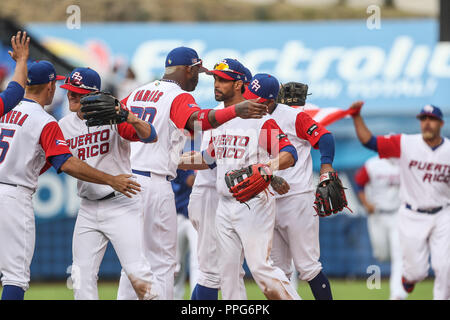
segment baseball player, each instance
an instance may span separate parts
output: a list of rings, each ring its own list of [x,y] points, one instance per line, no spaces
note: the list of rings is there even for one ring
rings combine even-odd
[[[188,205],[189,218],[192,224],[197,231],[198,235],[198,243],[197,248],[199,269],[198,282],[194,289],[191,298],[193,300],[217,300],[220,287],[220,279],[216,240],[215,220],[219,196],[216,189],[217,171],[216,166],[208,170],[198,170]],[[224,64],[217,64],[215,69],[230,68],[233,70],[238,69],[243,71],[239,73],[223,71],[217,79],[217,83],[222,82],[228,84],[228,88],[220,88],[215,86],[215,99],[221,103],[215,109],[222,109],[226,106],[230,106],[243,99],[241,97],[243,91],[242,87],[239,87],[238,81],[243,81],[244,85],[248,85],[251,75],[250,71],[238,61],[234,59],[224,59]],[[211,131],[207,131],[203,133],[201,146],[201,150],[206,150],[211,139]],[[245,287],[242,282],[241,288],[245,294]],[[216,73],[222,70],[215,70]]]
[[[29,54],[29,45],[30,39],[25,32],[18,31],[16,35],[11,38],[12,51],[7,51],[16,63],[15,70],[12,78],[5,91],[0,93],[0,116],[2,116],[14,108],[22,99],[24,95],[27,78],[27,62]]]
[[[178,47],[171,51],[166,58],[165,73],[162,79],[154,81],[136,89],[123,101],[130,110],[140,118],[153,123],[158,133],[158,144],[132,144],[131,156],[132,172],[136,174],[138,181],[143,187],[145,243],[147,256],[157,279],[162,286],[162,299],[173,299],[174,275],[176,264],[176,225],[177,219],[174,196],[170,181],[175,178],[181,152],[185,143],[186,137],[182,130],[208,130],[219,126],[237,117],[246,118],[260,118],[267,113],[267,107],[256,102],[244,101],[226,109],[216,110],[199,108],[190,92],[196,89],[198,81],[198,73],[207,70],[202,65],[202,61],[193,49],[185,47]],[[119,299],[133,299],[135,296],[125,275],[122,273],[118,294]]]
[[[248,166],[256,161],[267,164],[273,171],[283,170],[294,165],[297,160],[296,150],[279,127],[276,121],[269,116],[265,116],[261,119],[244,121],[239,119],[235,119],[224,125],[212,131],[212,137],[208,152],[203,153],[203,163],[195,166],[199,169],[207,169],[210,162],[207,158],[213,157],[217,166],[217,176],[216,187],[219,194],[219,201],[216,218],[216,229],[218,253],[218,261],[220,261],[220,285],[223,299],[246,299],[246,293],[241,288],[243,281],[242,265],[245,257],[248,266],[257,284],[268,299],[300,299],[296,291],[291,285],[282,270],[272,265],[270,258],[271,245],[275,220],[275,199],[269,192],[262,192],[257,196],[248,201],[247,205],[237,202],[230,193],[223,177],[230,170]],[[237,73],[243,75],[243,69],[238,68],[238,63],[230,67],[229,58],[217,64],[212,72],[215,79],[215,92],[216,96],[227,93],[234,88],[235,102],[245,98],[240,93],[244,82],[230,80],[230,74]],[[277,98],[279,87],[278,81],[270,75],[261,75],[263,79],[271,84],[260,91],[259,101],[264,103],[272,101]],[[276,178],[272,184],[275,191],[281,193],[286,193],[290,188],[282,178]]]
[[[393,158],[385,159],[380,159],[377,155],[366,161],[362,167],[355,173],[355,180],[358,192],[358,197],[368,213],[368,229],[374,256],[378,261],[391,261],[390,292],[390,300],[403,300],[407,298],[407,293],[403,288],[401,281],[402,272],[400,242],[399,244],[397,225],[397,211],[400,206],[399,191],[400,179],[399,172],[398,159]]]
[[[91,167],[72,155],[56,120],[44,110],[44,106],[51,104],[56,88],[56,81],[65,77],[57,76],[53,65],[47,61],[39,61],[30,65],[28,69],[28,78],[24,99],[11,111],[0,118],[0,201],[2,208],[0,216],[0,271],[2,275],[1,281],[3,286],[2,299],[10,299],[23,300],[25,291],[29,288],[30,272],[30,265],[34,250],[35,234],[34,212],[32,202],[32,196],[36,190],[39,173],[44,172],[44,166],[47,160],[58,172],[65,172],[76,178],[99,184],[108,184],[115,190],[130,196],[140,190],[139,184],[128,178],[132,175],[123,174],[116,176],[110,175]]]
[[[416,117],[420,120],[421,134],[400,134],[388,136],[373,136],[371,132],[366,126],[360,113],[363,101],[353,105],[354,112],[353,120],[358,138],[364,146],[377,152],[381,158],[398,158],[400,170],[400,196],[401,204],[398,215],[399,236],[402,254],[402,285],[408,293],[412,292],[416,283],[422,280],[428,275],[429,259],[431,255],[431,266],[435,274],[433,294],[434,299],[450,299],[450,152],[450,141],[446,138],[441,136],[441,129],[444,124],[442,111],[437,107],[432,105],[426,105]]]
[[[191,292],[192,292],[197,282],[198,272],[197,245],[198,239],[197,232],[189,220],[188,213],[189,196],[190,196],[195,179],[195,173],[191,170],[182,170],[178,169],[176,178],[171,181],[174,193],[177,213],[177,245],[176,249],[177,253],[177,264],[175,276],[174,298],[177,300],[182,300],[184,295],[187,272],[186,259],[187,254],[189,253],[189,279]]]
[[[320,150],[321,158],[321,165],[320,174],[334,171],[332,167],[335,146],[333,136],[326,128],[315,121],[301,109],[294,108],[271,100],[268,104],[271,117],[278,123],[296,149],[298,160],[293,167],[280,171],[277,175],[285,179],[290,186],[289,192],[282,195],[276,194],[276,218],[271,256],[274,264],[283,270],[287,277],[291,279],[292,267],[292,258],[300,279],[308,282],[315,298],[319,300],[332,300],[332,295],[328,279],[322,271],[322,266],[319,260],[320,255],[319,234],[319,218],[315,213],[313,206],[315,196],[314,192],[312,162],[310,151],[312,147]],[[273,84],[265,74],[257,74],[252,79],[244,95],[248,99],[260,98],[265,91],[270,89]]]
[[[73,262],[71,271],[75,300],[87,300],[98,299],[97,281],[99,268],[109,241],[112,243],[122,266],[126,273],[139,299],[152,299],[158,297],[158,289],[154,282],[149,262],[145,258],[143,247],[143,216],[142,203],[139,197],[128,198],[116,192],[111,187],[78,180],[78,194],[81,198],[81,202],[75,225],[73,239]],[[131,173],[130,156],[130,142],[140,141],[146,143],[151,143],[157,140],[156,132],[152,125],[138,118],[133,113],[128,113],[127,121],[114,127],[107,125],[99,126],[89,130],[84,121],[80,101],[83,96],[91,92],[99,91],[101,87],[101,78],[95,70],[88,68],[75,68],[60,87],[66,89],[71,113],[58,121],[71,152],[83,161],[98,169],[111,174],[122,172]]]

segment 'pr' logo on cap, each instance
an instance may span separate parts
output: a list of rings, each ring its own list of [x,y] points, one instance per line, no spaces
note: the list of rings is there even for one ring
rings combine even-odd
[[[251,82],[251,86],[254,91],[258,91],[260,89],[261,85],[260,85],[258,80],[256,79]]]
[[[74,74],[73,72],[72,78],[78,81],[80,81],[84,78],[82,76],[79,72],[75,72]]]

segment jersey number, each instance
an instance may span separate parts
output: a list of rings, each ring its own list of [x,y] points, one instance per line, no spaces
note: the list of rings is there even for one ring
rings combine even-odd
[[[155,117],[157,112],[156,108],[152,107],[141,107],[131,106],[131,112],[137,116],[140,119],[147,122],[152,123],[153,123]]]
[[[15,130],[6,129],[2,129],[0,133],[0,152],[1,150],[0,157],[0,162],[1,164],[4,160],[8,151],[9,147],[9,143],[6,141],[4,141],[4,138],[11,138],[14,136],[15,132]]]

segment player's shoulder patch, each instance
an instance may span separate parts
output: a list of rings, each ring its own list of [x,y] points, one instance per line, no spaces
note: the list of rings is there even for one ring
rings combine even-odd
[[[307,130],[307,134],[311,136],[313,136],[313,133],[315,137],[316,135],[317,137],[318,133],[316,130],[318,129],[318,125],[315,123],[311,125]]]

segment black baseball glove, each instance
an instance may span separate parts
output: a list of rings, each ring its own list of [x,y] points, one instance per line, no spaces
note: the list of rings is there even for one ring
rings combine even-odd
[[[277,99],[277,103],[280,103],[291,106],[304,106],[308,93],[308,85],[302,83],[294,82],[289,82],[281,85]]]
[[[328,172],[321,175],[319,181],[315,196],[314,208],[319,216],[322,217],[328,216],[333,213],[335,214],[341,211],[345,208],[347,208],[351,211],[348,207],[348,203],[346,197],[343,185],[336,172]]]
[[[105,92],[93,92],[86,95],[81,98],[81,111],[88,127],[97,126],[118,124],[126,121],[128,116],[128,111],[121,108],[121,104],[119,100],[110,94]]]

